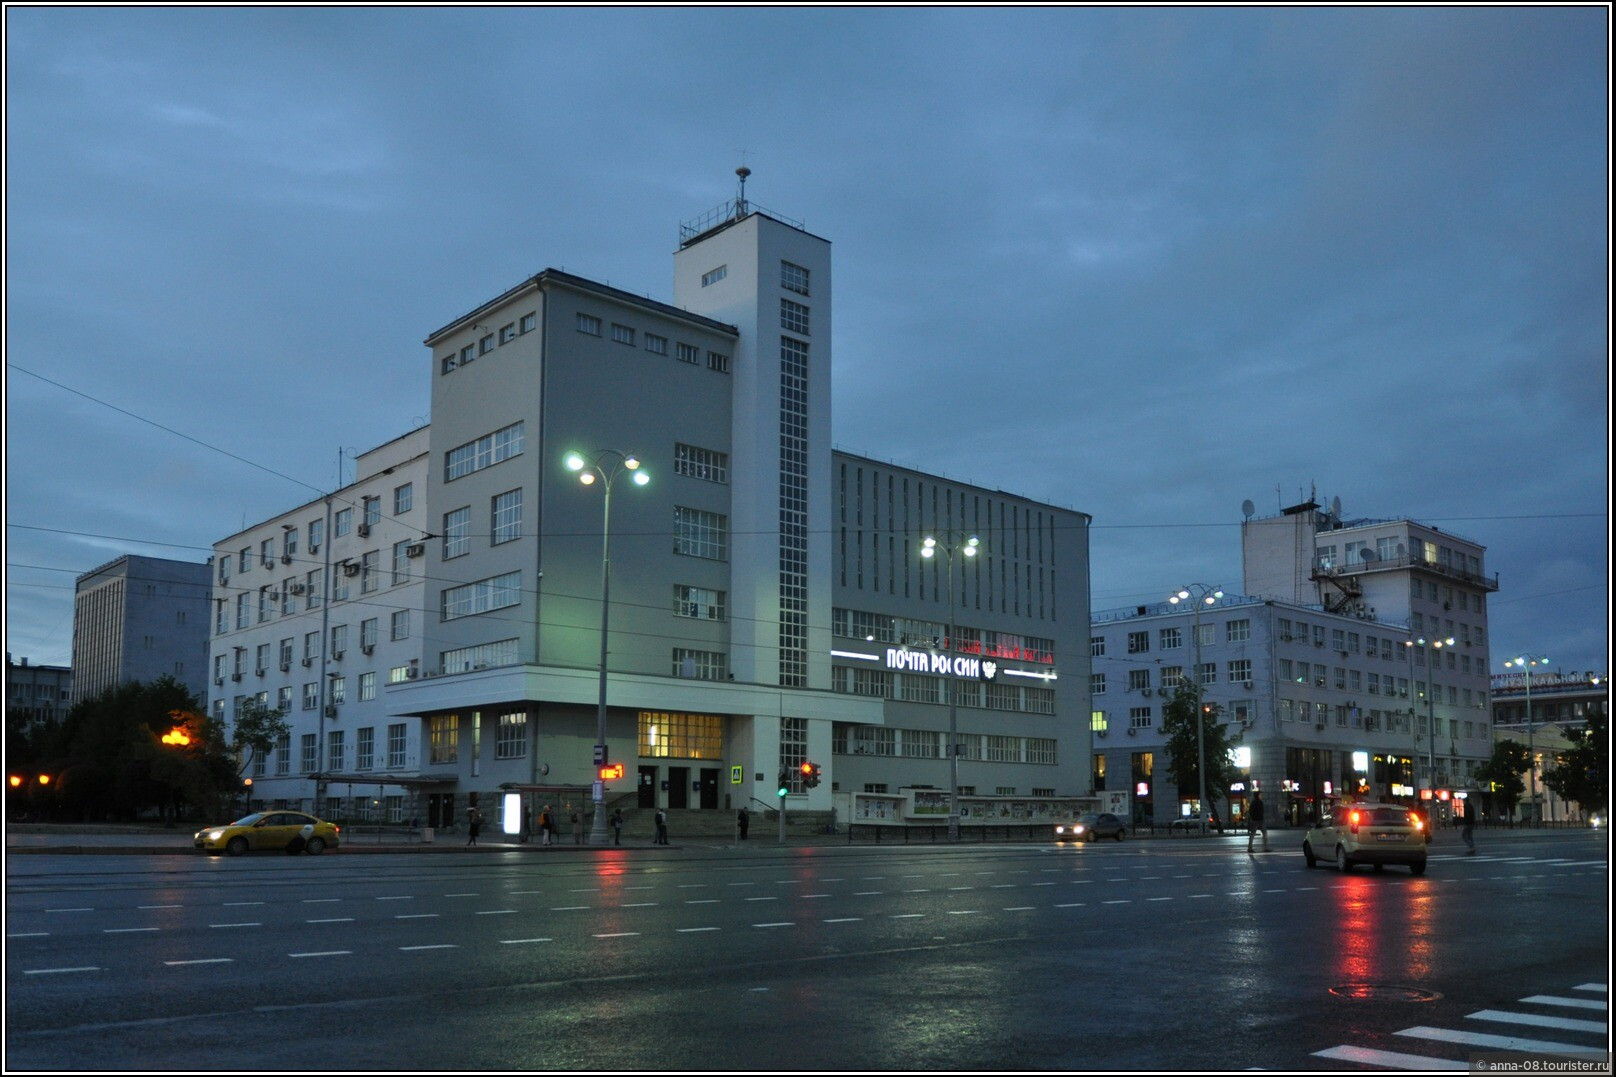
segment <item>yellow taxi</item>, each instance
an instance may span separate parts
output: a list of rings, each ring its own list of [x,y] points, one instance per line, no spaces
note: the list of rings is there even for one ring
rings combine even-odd
[[[1338,804],[1306,833],[1302,848],[1307,867],[1312,868],[1321,860],[1333,861],[1344,874],[1359,863],[1373,865],[1378,872],[1388,864],[1406,865],[1414,875],[1424,874],[1427,866],[1425,824],[1418,814],[1401,805],[1369,802]]]
[[[316,856],[327,848],[336,849],[340,843],[340,826],[305,813],[292,811],[270,811],[250,814],[229,824],[204,828],[194,835],[194,846],[211,854],[222,852],[232,856],[240,856],[249,851],[282,850],[295,845],[294,838],[303,840],[302,850]]]

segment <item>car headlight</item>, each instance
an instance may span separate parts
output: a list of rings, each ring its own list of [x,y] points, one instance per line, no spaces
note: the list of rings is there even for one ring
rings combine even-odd
[[[1079,834],[1083,832],[1084,828],[1083,826],[1078,826],[1074,828],[1074,833],[1079,833]]]
[[[217,841],[223,836],[224,832],[223,830],[213,830],[205,832],[205,836],[206,840],[211,841]]]

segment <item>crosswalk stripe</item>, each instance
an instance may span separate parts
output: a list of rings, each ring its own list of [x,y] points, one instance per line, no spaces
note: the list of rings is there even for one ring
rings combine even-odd
[[[1402,1036],[1504,1050],[1579,1055],[1589,1054],[1593,1048],[1567,1043],[1435,1028],[1427,1026],[1416,1026],[1395,1033]]]
[[[1312,1053],[1317,1057],[1369,1065],[1376,1065],[1395,1070],[1448,1070],[1463,1071],[1468,1069],[1468,1062],[1343,1045]]]
[[[1548,1005],[1554,1005],[1572,1008],[1593,1009],[1603,1011],[1607,1009],[1607,1003],[1601,1000],[1593,999],[1582,999],[1557,996],[1535,995],[1522,998],[1520,1002]]]
[[[1607,988],[1606,984],[1588,983],[1575,986],[1574,990],[1582,990],[1601,993],[1607,993]]]
[[[1608,1029],[1607,1023],[1603,1022],[1493,1010],[1487,1009],[1468,1014],[1466,1018],[1541,1027],[1550,1029],[1605,1034]]]

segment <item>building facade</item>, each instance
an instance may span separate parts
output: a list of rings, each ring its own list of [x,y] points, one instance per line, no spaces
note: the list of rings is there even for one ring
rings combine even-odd
[[[1520,812],[1521,818],[1553,823],[1580,820],[1584,814],[1578,805],[1566,803],[1541,780],[1544,773],[1553,769],[1555,756],[1569,747],[1565,732],[1583,729],[1591,717],[1603,718],[1608,729],[1609,676],[1600,672],[1562,671],[1529,674],[1517,668],[1514,672],[1492,676],[1491,701],[1496,741],[1512,740],[1527,746],[1534,762],[1531,771],[1524,777],[1527,793]]]
[[[58,724],[65,718],[72,701],[73,670],[69,667],[31,664],[26,656],[14,662],[9,652],[6,661],[5,700],[8,729],[27,730],[41,724],[50,725]]]
[[[340,725],[408,726],[409,764],[382,776],[378,755],[342,754],[299,707],[285,770],[311,796],[335,797],[351,783],[392,776],[423,825],[450,826],[471,802],[487,808],[515,792],[527,810],[588,806],[600,763],[622,765],[601,796],[609,806],[725,810],[776,804],[777,775],[810,760],[823,766],[821,786],[790,780],[791,807],[827,811],[837,787],[937,783],[946,761],[941,676],[886,677],[912,694],[864,692],[853,662],[835,656],[856,613],[928,626],[941,647],[946,606],[935,569],[918,561],[922,534],[934,528],[980,529],[986,554],[975,573],[960,575],[957,653],[1004,664],[1007,675],[955,700],[966,751],[983,760],[978,786],[1078,794],[1086,759],[1087,518],[1081,514],[834,452],[830,446],[831,244],[789,220],[737,200],[684,227],[674,261],[674,302],[666,304],[552,269],[539,273],[427,335],[433,389],[431,426],[414,433],[410,466],[421,512],[397,538],[422,547],[410,587],[385,594],[417,618],[407,643],[375,671],[388,671],[372,711],[341,710]],[[217,596],[215,690],[238,671],[257,676],[253,655],[291,639],[295,656],[335,662],[336,643],[313,652],[238,570]],[[274,558],[273,538],[308,512],[300,510],[221,542],[238,566]],[[905,752],[867,759],[850,746],[878,730],[918,731]],[[890,517],[849,542],[859,472],[872,484],[870,510]],[[296,683],[266,674],[257,698],[303,700]],[[365,613],[333,594],[322,615],[349,628]],[[336,501],[387,494],[363,489],[373,467]],[[336,669],[310,683],[317,703]],[[285,578],[249,582],[288,593]],[[392,677],[407,655],[418,674]]]
[[[169,674],[200,700],[207,697],[209,565],[127,554],[79,576],[76,581],[72,657],[74,701],[90,698],[109,688],[135,681],[148,682]]]
[[[1262,788],[1271,810],[1300,822],[1326,799],[1346,793],[1425,802],[1441,820],[1475,789],[1473,774],[1491,753],[1486,602],[1498,583],[1482,573],[1483,547],[1410,520],[1351,520],[1311,500],[1243,525],[1244,594],[1225,594],[1187,609],[1164,602],[1096,613],[1092,635],[1096,788],[1131,790],[1136,819],[1164,822],[1198,808],[1196,791],[1175,789],[1167,776],[1161,720],[1164,706],[1181,680],[1191,676],[1241,735],[1241,782],[1226,817],[1239,818],[1252,788]]]

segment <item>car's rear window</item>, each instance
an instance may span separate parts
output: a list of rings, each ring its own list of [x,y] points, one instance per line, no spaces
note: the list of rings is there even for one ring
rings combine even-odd
[[[1387,808],[1369,809],[1367,822],[1372,825],[1387,825],[1408,826],[1412,825],[1409,813],[1406,809]]]

